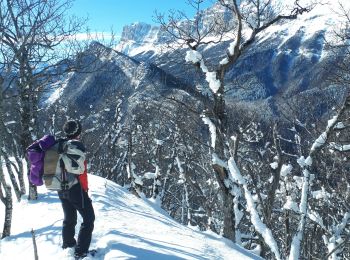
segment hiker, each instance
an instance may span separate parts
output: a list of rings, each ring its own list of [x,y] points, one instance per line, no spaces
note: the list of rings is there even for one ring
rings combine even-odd
[[[66,173],[67,178],[70,179],[69,176],[73,176],[73,184],[69,185],[68,189],[64,189],[57,192],[60,198],[64,214],[64,218],[62,232],[63,243],[62,246],[63,249],[70,248],[74,249],[74,255],[76,259],[83,258],[88,254],[94,225],[95,215],[91,200],[88,195],[87,164],[85,158],[85,148],[83,144],[79,139],[82,128],[80,122],[76,120],[69,120],[64,124],[63,129],[66,139],[60,139],[57,143],[57,148],[59,153],[65,152],[71,156],[73,160],[69,160],[72,165],[67,165],[66,160],[63,167]],[[81,225],[77,240],[75,240],[75,227],[77,223],[77,211],[81,216],[83,220]],[[68,149],[76,149],[77,153],[69,153],[69,150],[67,152],[67,143],[70,144]],[[82,156],[78,156],[80,152]]]

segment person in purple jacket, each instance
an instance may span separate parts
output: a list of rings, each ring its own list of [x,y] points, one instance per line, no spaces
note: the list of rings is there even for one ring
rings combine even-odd
[[[75,168],[83,169],[78,173],[74,173],[78,182],[75,184],[66,191],[60,191],[58,192],[61,202],[64,214],[63,228],[62,231],[63,243],[62,248],[73,248],[75,252],[74,255],[76,259],[84,258],[89,253],[94,254],[95,250],[89,251],[89,247],[91,242],[92,234],[94,227],[95,215],[91,200],[88,195],[87,171],[86,160],[80,160],[76,158],[71,162],[77,164]],[[83,144],[79,139],[81,131],[81,125],[79,121],[75,120],[68,120],[63,127],[63,131],[66,136],[65,141],[75,147],[83,153],[85,153],[85,148]],[[77,240],[75,240],[75,227],[77,223],[77,212],[81,215],[83,221],[81,224]],[[69,165],[65,165],[65,166],[69,174],[71,172]],[[77,166],[81,163],[81,167]]]
[[[74,250],[74,255],[75,259],[82,259],[89,253],[94,254],[95,250],[89,251],[89,248],[94,227],[95,215],[91,200],[88,195],[87,170],[85,156],[85,148],[83,144],[79,139],[82,130],[80,122],[76,120],[68,120],[62,128],[66,138],[55,140],[55,136],[46,135],[32,144],[27,149],[27,153],[30,164],[30,170],[29,179],[32,184],[38,186],[43,185],[44,164],[45,152],[50,149],[57,150],[58,154],[63,154],[66,146],[68,157],[74,157],[71,161],[71,165],[66,165],[67,162],[63,163],[67,179],[71,179],[69,176],[73,178],[74,182],[65,189],[58,190],[58,194],[61,202],[64,214],[62,233],[63,242],[62,247],[64,249],[70,248]],[[77,212],[81,215],[84,223],[81,224],[77,240],[75,238],[75,227],[77,223]],[[59,161],[65,161],[63,155]],[[72,146],[77,154],[72,153]]]

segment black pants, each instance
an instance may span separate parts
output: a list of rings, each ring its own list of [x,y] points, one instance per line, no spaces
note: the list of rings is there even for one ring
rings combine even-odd
[[[91,200],[88,196],[87,192],[83,191],[79,183],[72,187],[67,191],[58,193],[61,201],[64,213],[64,217],[62,233],[63,241],[62,248],[73,247],[76,245],[75,249],[75,253],[81,254],[82,253],[88,252],[89,247],[91,242],[92,232],[94,228],[94,224],[95,216]],[[74,239],[75,233],[75,227],[77,223],[77,210],[82,217],[83,221],[81,225],[77,241]]]

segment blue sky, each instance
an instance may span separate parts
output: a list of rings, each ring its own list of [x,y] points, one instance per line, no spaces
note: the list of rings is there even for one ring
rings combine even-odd
[[[80,17],[89,17],[88,25],[91,31],[105,32],[109,32],[112,26],[117,35],[121,34],[123,26],[135,22],[146,22],[152,24],[156,24],[152,21],[155,9],[159,12],[164,13],[171,9],[185,11],[191,18],[194,14],[194,9],[188,5],[187,0],[75,0],[71,12],[73,14]],[[206,0],[205,7],[208,7],[212,2],[212,0]]]

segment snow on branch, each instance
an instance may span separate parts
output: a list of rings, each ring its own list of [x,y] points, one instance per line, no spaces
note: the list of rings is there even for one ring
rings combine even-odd
[[[339,247],[341,246],[343,242],[345,242],[341,237],[341,235],[350,219],[350,212],[347,212],[343,217],[341,223],[334,227],[334,234],[329,240],[324,234],[323,238],[328,249],[329,255],[328,253],[327,258],[328,260],[328,256],[331,260],[336,260],[340,259],[337,255],[341,251]]]
[[[346,128],[346,125],[342,122],[338,122],[334,127],[334,129],[338,130],[342,130]]]
[[[257,232],[261,234],[265,242],[269,247],[277,259],[282,259],[279,252],[277,243],[274,238],[270,229],[263,223],[255,206],[255,203],[252,195],[248,188],[248,186],[244,178],[241,174],[233,158],[231,157],[228,162],[229,170],[229,178],[233,181],[239,183],[243,187],[244,191],[244,195],[247,202],[247,211],[250,213],[251,221],[255,228]]]
[[[299,206],[299,210],[301,214],[301,219],[298,227],[298,231],[297,232],[293,238],[290,251],[289,260],[298,260],[300,255],[300,248],[301,242],[303,239],[303,233],[305,228],[306,222],[308,201],[309,187],[310,177],[310,173],[308,169],[306,168],[307,164],[306,164],[302,167],[304,167],[303,173],[304,177],[303,180],[302,189],[301,200]]]
[[[215,153],[213,153],[212,156],[212,163],[218,165],[219,165],[224,168],[227,169],[228,167],[227,163],[219,158],[217,154]]]
[[[350,144],[346,145],[339,144],[332,142],[331,141],[330,146],[331,148],[340,152],[350,151]]]
[[[289,164],[285,165],[287,164],[283,164],[280,171],[280,175],[283,177],[285,177],[291,174],[293,167],[293,166]]]
[[[327,132],[323,132],[314,142],[311,148],[311,151],[313,151],[320,147],[321,147],[326,144],[325,143],[327,139]]]
[[[221,80],[217,79],[217,74],[215,71],[211,72],[210,72],[205,64],[202,56],[198,51],[194,50],[189,50],[186,52],[186,56],[185,58],[186,62],[190,62],[194,64],[199,64],[200,67],[205,74],[206,76],[206,80],[209,84],[209,88],[211,89],[214,94],[217,93],[221,85],[220,81]]]
[[[219,89],[221,84],[220,82],[221,81],[217,79],[217,73],[215,72],[206,72],[206,80],[209,84],[210,89],[214,92],[212,93],[217,93]]]
[[[186,53],[186,54],[185,58],[186,62],[191,62],[195,64],[198,63],[200,63],[202,60],[203,59],[201,54],[198,51],[194,50],[188,50]]]
[[[299,208],[301,214],[301,218],[299,224],[298,229],[295,235],[294,235],[290,251],[289,260],[295,260],[299,259],[301,248],[301,242],[303,238],[306,222],[308,204],[308,200],[310,188],[310,177],[311,175],[309,170],[312,165],[313,158],[315,154],[323,148],[326,144],[332,131],[338,126],[339,119],[343,114],[350,106],[350,96],[348,96],[344,104],[337,114],[333,118],[329,120],[325,131],[316,139],[311,148],[308,157],[305,159],[303,156],[299,158],[297,162],[301,167],[303,171],[303,182],[302,187],[301,198]]]
[[[342,111],[341,112],[334,116],[332,119],[328,120],[328,124],[325,131],[324,132],[320,134],[320,136],[316,139],[311,148],[310,153],[311,154],[318,149],[321,149],[326,143],[328,139],[330,132],[335,128],[333,127],[337,127],[338,119],[339,116]]]
[[[202,119],[204,123],[204,124],[208,125],[210,133],[211,133],[211,144],[212,148],[216,149],[215,148],[216,138],[216,127],[214,123],[207,117],[203,116]]]
[[[228,52],[230,56],[234,56],[235,55],[235,51],[237,43],[237,39],[236,37],[235,41],[231,42],[228,48]]]

